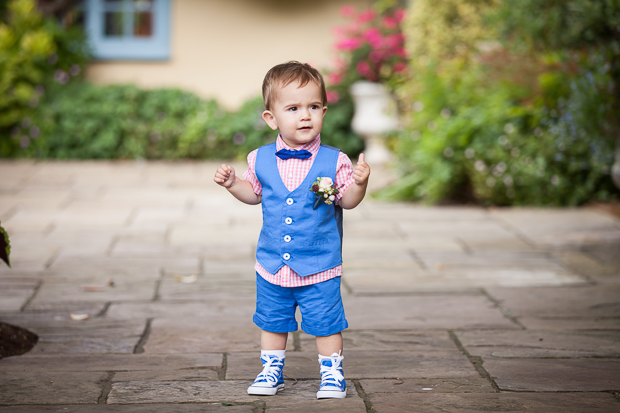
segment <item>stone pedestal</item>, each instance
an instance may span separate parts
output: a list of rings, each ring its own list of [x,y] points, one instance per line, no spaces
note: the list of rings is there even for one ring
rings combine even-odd
[[[382,84],[364,81],[360,81],[352,85],[350,91],[355,103],[355,114],[352,121],[352,127],[354,131],[362,136],[365,140],[366,148],[364,152],[366,161],[370,164],[380,165],[388,162],[391,157],[391,153],[386,148],[383,134],[390,131],[395,130],[398,126],[398,115],[396,103],[390,94]]]

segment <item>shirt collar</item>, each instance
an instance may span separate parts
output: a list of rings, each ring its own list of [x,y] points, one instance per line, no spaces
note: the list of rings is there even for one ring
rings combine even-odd
[[[295,148],[291,147],[285,143],[280,134],[279,133],[276,142],[276,150],[286,149],[291,150],[299,150],[303,149],[307,150],[311,152],[313,157],[317,154],[320,147],[321,142],[320,138],[320,134],[312,141],[308,143]]]

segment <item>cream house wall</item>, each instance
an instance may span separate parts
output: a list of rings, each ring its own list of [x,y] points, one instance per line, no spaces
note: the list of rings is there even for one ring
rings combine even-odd
[[[333,48],[334,37],[333,28],[346,22],[338,11],[343,5],[351,5],[360,10],[370,7],[372,0],[321,0],[305,1],[283,0],[171,0],[171,58],[166,61],[103,61],[90,63],[86,75],[89,80],[100,84],[123,83],[133,83],[142,87],[175,87],[194,92],[205,98],[216,98],[219,102],[232,109],[238,107],[246,99],[258,95],[264,74],[273,65],[290,60],[297,60],[309,63],[318,68],[325,68],[331,65],[335,56]]]

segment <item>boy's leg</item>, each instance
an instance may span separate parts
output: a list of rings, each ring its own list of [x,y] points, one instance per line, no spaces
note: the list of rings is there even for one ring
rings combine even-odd
[[[278,333],[270,332],[263,330],[261,332],[261,348],[263,351],[278,350],[285,350],[287,340],[288,336],[288,333]]]
[[[297,323],[295,319],[296,302],[289,289],[268,283],[257,272],[257,303],[254,321],[261,330],[261,360],[263,368],[247,391],[250,395],[273,395],[284,389],[283,371],[285,359],[285,350],[288,332],[297,330]]]
[[[342,352],[343,348],[343,341],[341,332],[335,334],[327,336],[317,336],[316,339],[317,349],[319,354],[328,356],[335,353],[338,354]]]
[[[317,348],[319,352],[319,358],[321,377],[321,385],[316,398],[346,398],[346,385],[342,365],[343,358],[342,354],[343,342],[341,332],[348,327],[344,312],[340,290],[340,276],[332,279],[304,287],[300,287],[295,296],[299,305],[302,316],[302,329],[308,334],[316,336]]]
[[[342,364],[343,357],[342,353],[343,343],[341,332],[327,336],[317,336],[316,341],[319,354],[319,358],[321,378],[321,385],[316,397],[320,399],[331,398],[346,398],[346,384]]]
[[[261,361],[263,365],[263,369],[254,382],[247,390],[248,394],[253,395],[274,395],[279,391],[284,389],[283,371],[285,358],[285,349],[288,333],[277,333],[261,330]]]

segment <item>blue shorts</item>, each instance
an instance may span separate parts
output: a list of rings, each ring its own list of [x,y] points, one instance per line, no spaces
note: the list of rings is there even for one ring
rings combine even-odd
[[[302,317],[301,328],[305,333],[316,336],[327,336],[338,333],[348,327],[344,312],[340,291],[341,278],[337,277],[320,283],[299,287],[282,287],[268,282],[257,273],[257,296],[256,311],[253,318],[254,323],[260,328],[265,331],[277,333],[285,333],[297,331],[298,325],[295,317],[296,307],[299,306]]]

